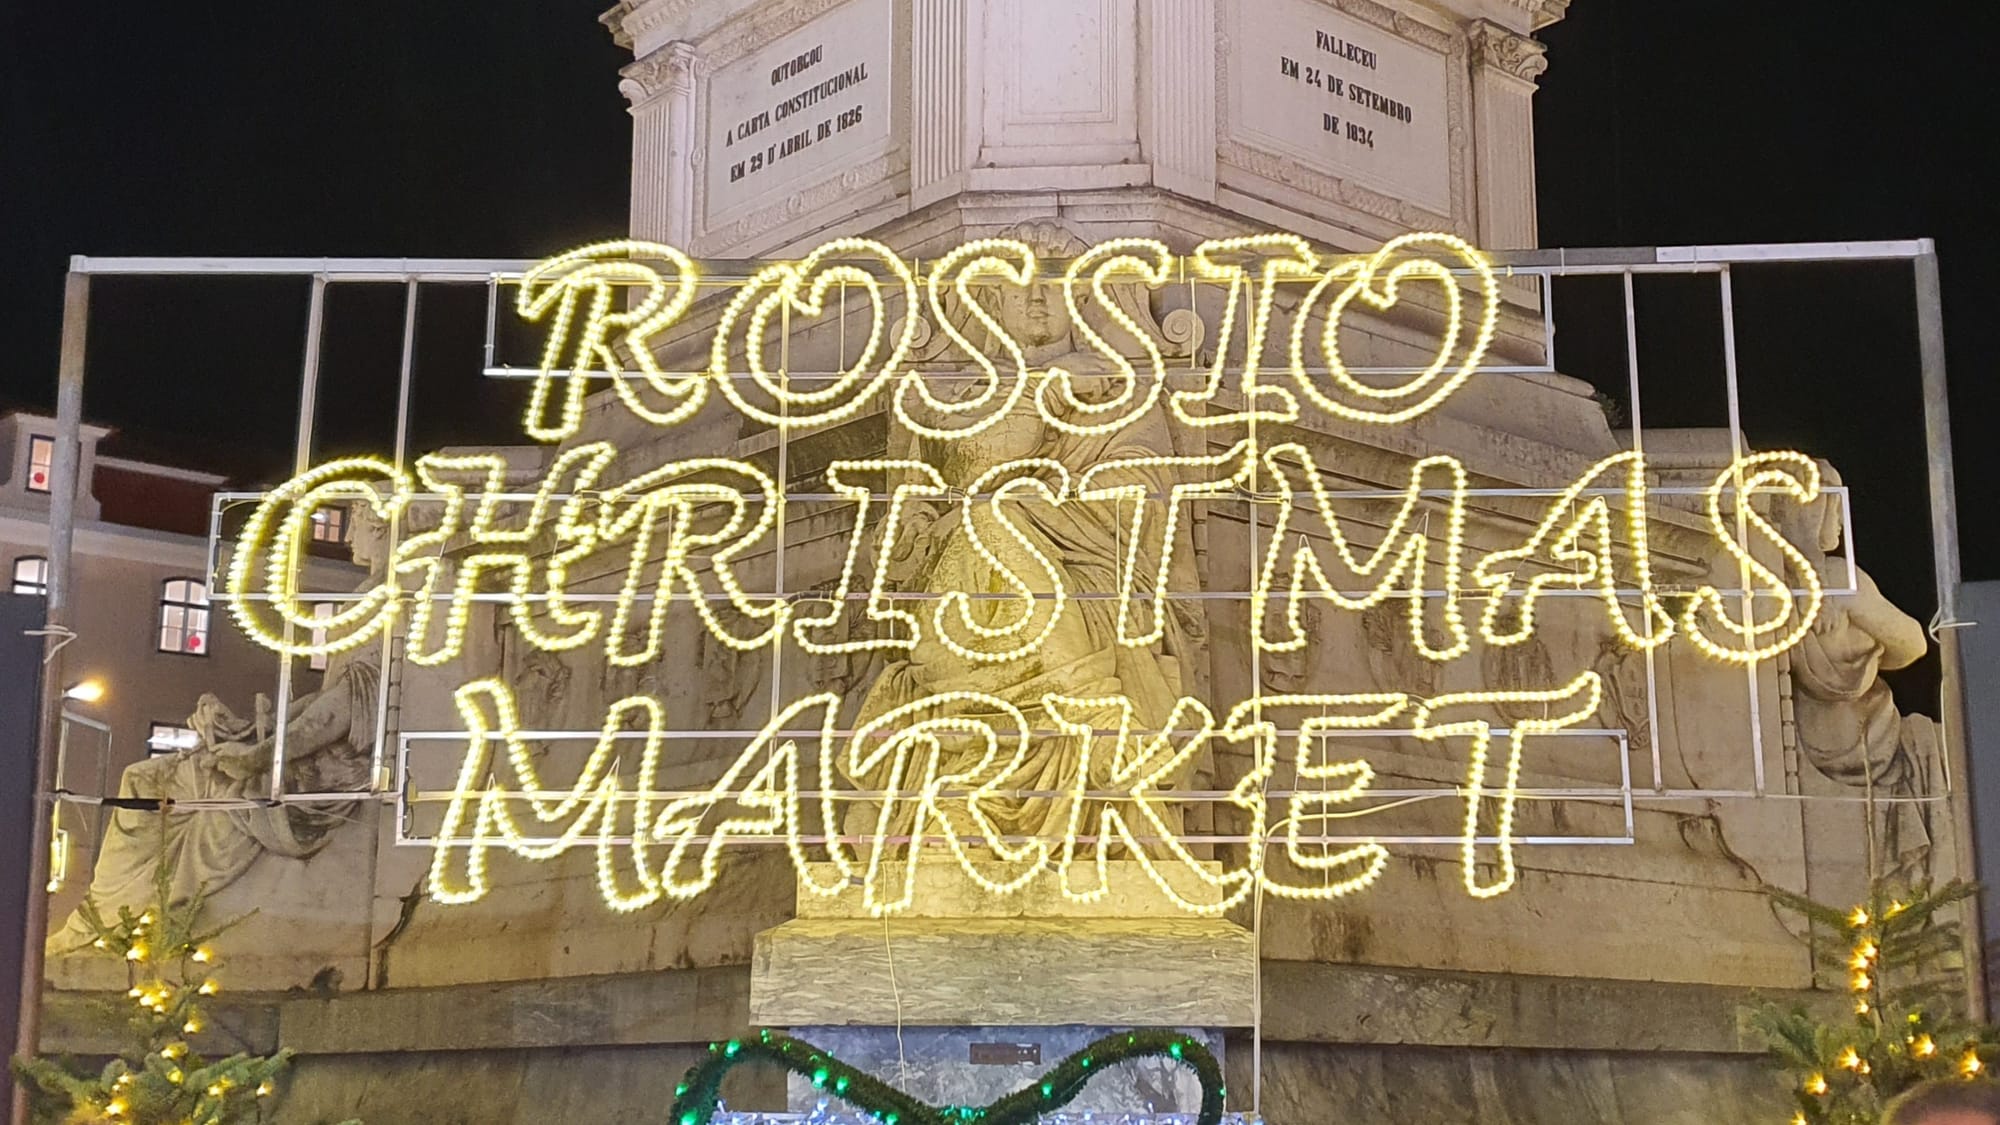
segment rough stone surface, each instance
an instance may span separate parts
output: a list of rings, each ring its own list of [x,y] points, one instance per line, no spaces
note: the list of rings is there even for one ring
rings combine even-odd
[[[385,1051],[456,1051],[518,1048],[708,1042],[739,1033],[746,1026],[746,973],[741,967],[425,989],[394,989],[326,1000],[290,1000],[281,1009],[285,1045],[306,1053],[369,1053]]]
[[[1778,1078],[1759,1060],[1738,1056],[1448,1049],[1412,1047],[1328,1047],[1267,1041],[1263,1049],[1262,1113],[1272,1125],[1434,1125],[1445,1122],[1484,1125],[1761,1125],[1785,1119],[1788,1101]],[[1248,1071],[1231,1080],[1232,1094],[1245,1088]]]
[[[1071,1024],[1247,1026],[1256,954],[1250,933],[1226,921],[1197,919],[1100,919],[1085,925],[1061,919],[987,920],[918,919],[901,921],[798,920],[759,936],[753,972],[751,1017],[761,1024],[893,1025],[897,1023],[1050,1025]]]
[[[353,1117],[377,1125],[660,1125],[673,1101],[675,1087],[690,1066],[707,1053],[705,1044],[452,1052],[408,1052],[304,1057],[297,1061],[289,1087],[273,1116],[277,1125],[329,1125]],[[745,1069],[724,1082],[724,1101],[748,1108],[777,1108],[783,1104],[783,1084],[773,1072]]]
[[[1739,988],[1514,975],[1446,973],[1293,962],[1267,962],[1263,972],[1263,1030],[1268,1039],[1347,1044],[1458,1046],[1486,1048],[1580,1048],[1611,1051],[1656,1051],[1686,1054],[1761,1053],[1761,1045],[1744,1035],[1740,1013],[1750,994]],[[1841,998],[1824,993],[1764,990],[1761,997],[1827,1007],[1830,1016],[1840,1010]]]
[[[1263,970],[1263,1105],[1273,1125],[1331,1122],[1390,1125],[1466,1121],[1540,1125],[1687,1125],[1771,1120],[1780,1093],[1736,1021],[1747,990],[1707,986],[1433,972],[1278,962]],[[211,1049],[269,1051],[281,1042],[299,1051],[293,1083],[276,1119],[304,1124],[359,1116],[368,1122],[656,1122],[675,1082],[709,1043],[749,1028],[749,971],[737,967],[590,978],[386,991],[330,998],[233,996],[217,1007]],[[795,1032],[891,1078],[899,1074],[909,1089],[942,1100],[982,1100],[1024,1081],[1028,1066],[965,1067],[969,1042],[1042,1042],[1044,1068],[1091,1037],[1090,1027],[938,1027],[914,1016],[905,1020],[900,1053],[894,1027],[795,1026]],[[48,1049],[89,1058],[113,1048],[91,1006],[119,1004],[119,995],[59,993],[51,1001]],[[728,1089],[732,1104],[771,1109],[786,1104],[785,1081],[775,1071],[747,1068]],[[1234,1105],[1241,1109],[1251,1090],[1252,1042],[1241,1031],[1229,1033],[1225,1055]],[[1118,1098],[1180,1097],[1161,1075],[1145,1072],[1104,1088]],[[1816,994],[1766,994],[1810,1001]]]

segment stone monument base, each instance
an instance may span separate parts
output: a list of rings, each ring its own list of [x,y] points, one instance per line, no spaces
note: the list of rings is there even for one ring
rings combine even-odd
[[[1064,1026],[908,1027],[802,1026],[791,1033],[933,1105],[982,1106],[1030,1085],[1069,1055],[1124,1027],[1068,1025]],[[1146,1059],[1109,1068],[1064,1109],[1072,1113],[1163,1115],[1194,1112],[1200,1105],[1200,1084],[1191,1070],[1165,1059]],[[815,1110],[827,1095],[796,1074],[788,1082],[788,1105],[795,1111]],[[1223,1035],[1215,1030],[1181,1029],[1204,1043],[1220,1062],[1224,1053]]]
[[[751,1020],[756,1025],[782,1028],[934,1104],[982,1105],[1024,1087],[1068,1056],[1108,1033],[1139,1027],[1173,1027],[1200,1039],[1221,1059],[1224,1029],[1251,1025],[1257,966],[1255,941],[1249,931],[1223,918],[1189,915],[1164,898],[1136,860],[1112,864],[1107,895],[1089,904],[1064,899],[1051,876],[1012,896],[990,896],[969,881],[953,861],[921,864],[911,909],[886,918],[868,917],[856,897],[799,896],[797,918],[758,935],[751,976]],[[1199,1085],[1191,1071],[1166,1059],[1112,1067],[1071,1105],[1075,1110],[1114,1114],[1192,1112],[1199,1104]],[[814,1109],[825,1095],[801,1078],[792,1080],[788,1101],[796,1112]],[[1179,891],[1195,902],[1213,889],[1189,878]]]

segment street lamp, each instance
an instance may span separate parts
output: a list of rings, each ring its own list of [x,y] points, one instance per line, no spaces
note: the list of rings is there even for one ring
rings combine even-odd
[[[99,702],[106,695],[106,688],[102,681],[97,679],[87,679],[71,685],[63,692],[66,699],[88,704]]]

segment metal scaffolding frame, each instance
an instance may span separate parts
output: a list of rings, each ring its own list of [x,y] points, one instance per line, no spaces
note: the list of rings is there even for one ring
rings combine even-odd
[[[542,374],[496,362],[497,292],[537,263],[518,259],[111,257],[73,257],[65,283],[53,470],[43,693],[30,865],[33,886],[47,884],[52,818],[58,800],[77,800],[57,782],[61,737],[62,644],[71,635],[72,585],[83,388],[91,281],[96,277],[260,277],[305,279],[310,285],[294,453],[294,470],[305,471],[311,457],[327,290],[333,284],[401,285],[405,293],[393,459],[399,468],[409,463],[409,417],[420,287],[427,285],[481,286],[488,295],[483,373],[501,379]],[[1544,362],[1481,367],[1482,376],[1556,371],[1552,279],[1585,276],[1622,278],[1632,445],[1644,448],[1634,279],[1659,274],[1714,274],[1719,283],[1730,449],[1739,456],[1745,449],[1739,396],[1732,267],[1781,263],[1876,262],[1909,263],[1914,286],[1938,616],[1934,630],[1943,664],[1942,720],[1959,867],[1972,872],[1962,663],[1956,631],[1960,563],[1938,267],[1934,243],[1925,240],[1498,251],[1486,255],[1498,273],[1540,280]],[[1517,838],[1522,843],[1631,842],[1634,792],[1664,802],[1722,797],[1800,799],[1767,786],[1755,664],[1747,666],[1754,775],[1750,789],[1680,791],[1665,786],[1655,734],[1650,777],[1634,784],[1625,731],[1577,729],[1571,735],[1615,739],[1623,768],[1623,786],[1521,791],[1523,799],[1623,800],[1623,837]],[[408,783],[411,744],[450,736],[463,742],[463,732],[397,730],[394,762],[388,761],[391,632],[383,638],[385,676],[378,700],[374,779],[379,796],[402,800]],[[23,918],[26,946],[17,1054],[32,1054],[38,1048],[47,896],[35,893]],[[275,738],[268,803],[353,798],[353,794],[288,793],[284,789],[285,735],[282,721]],[[704,261],[703,284],[736,284],[768,263],[756,260]],[[292,660],[279,660],[277,714],[287,714],[292,696]],[[1644,654],[1652,730],[1659,730],[1653,654]],[[779,594],[784,593],[784,519],[779,519],[774,567]],[[1466,495],[1553,495],[1558,489],[1470,489]],[[1974,1009],[1984,1011],[1983,982],[1976,971],[1968,973]],[[790,438],[780,429],[776,442],[781,483]],[[1252,645],[1252,690],[1262,693],[1259,657]],[[1846,591],[1854,592],[1858,581],[1850,542]],[[1248,526],[1251,559],[1257,557],[1255,505]],[[1966,928],[1967,949],[1979,950],[1976,918]],[[1357,374],[1401,374],[1404,368],[1355,368]],[[1218,590],[1194,596],[1243,597],[1247,591]],[[534,737],[567,738],[581,732],[527,732]],[[219,505],[210,534],[212,553],[221,527]],[[780,681],[774,666],[771,687],[775,714]],[[1734,593],[1748,599],[1748,573]],[[1324,835],[1330,845],[1362,838]],[[1436,791],[1398,791],[1408,797],[1434,796]],[[225,494],[224,502],[250,499],[252,494]],[[391,523],[389,549],[394,550],[398,528]],[[1393,731],[1341,732],[1380,737]],[[1738,503],[1739,531],[1748,505]],[[715,738],[732,732],[684,733]],[[25,1110],[17,1096],[16,1121]]]

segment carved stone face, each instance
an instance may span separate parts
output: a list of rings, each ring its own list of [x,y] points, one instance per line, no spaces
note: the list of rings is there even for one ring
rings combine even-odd
[[[386,569],[387,553],[388,527],[364,501],[348,505],[348,517],[350,529],[349,542],[351,557],[355,563],[366,568],[373,574]]]
[[[1844,540],[1842,496],[1830,490],[1843,484],[1841,476],[1827,461],[1820,460],[1822,493],[1819,499],[1806,506],[1793,506],[1786,502],[1788,511],[1780,517],[1779,527],[1786,538],[1802,549],[1809,550],[1815,545],[1822,554],[1830,554],[1840,549]]]
[[[1069,320],[1058,289],[1054,284],[1042,283],[1019,287],[1009,285],[1001,287],[997,309],[1001,323],[1013,334],[1025,349],[1043,348],[1067,339],[1070,333]]]

